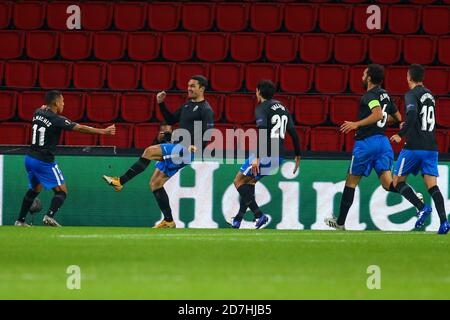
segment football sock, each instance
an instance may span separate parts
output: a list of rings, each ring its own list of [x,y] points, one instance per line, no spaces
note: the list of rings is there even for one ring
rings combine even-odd
[[[151,160],[146,159],[141,157],[138,161],[134,163],[126,173],[120,177],[120,182],[122,185],[126,183],[133,178],[144,171],[149,165],[151,161]]]
[[[243,218],[247,210],[248,206],[244,200],[244,198],[242,197],[240,197],[240,208],[238,213],[234,218],[235,220],[242,221]]]
[[[339,216],[337,220],[337,224],[343,226],[341,225],[345,225],[345,223],[349,210],[353,203],[354,198],[355,188],[350,188],[352,187],[345,186],[341,200],[340,207],[340,212]]]
[[[57,191],[52,199],[49,211],[48,210],[47,215],[53,218],[63,204],[67,196],[67,194],[63,191]]]
[[[165,187],[162,187],[158,189],[153,191],[153,193],[160,209],[164,216],[164,220],[168,222],[172,222],[173,220],[172,213],[168,196],[164,188]]]
[[[388,190],[389,192],[398,193],[400,192],[394,187],[394,185],[392,181],[391,183]]]
[[[239,193],[243,199],[245,205],[246,205],[251,209],[254,214],[255,218],[259,219],[262,215],[262,213],[260,209],[255,200],[255,185],[251,184],[244,184],[237,189]]]
[[[422,210],[424,206],[424,203],[418,198],[416,194],[410,186],[404,182],[399,182],[397,185],[397,189],[401,195],[405,198],[419,210]]]
[[[441,192],[438,186],[431,187],[428,191],[432,198],[435,204],[435,206],[439,216],[441,224],[447,221],[447,215],[445,209],[444,200]]]
[[[18,220],[22,222],[25,222],[25,218],[31,207],[35,198],[37,197],[39,193],[29,189],[25,195],[23,199],[22,205]]]

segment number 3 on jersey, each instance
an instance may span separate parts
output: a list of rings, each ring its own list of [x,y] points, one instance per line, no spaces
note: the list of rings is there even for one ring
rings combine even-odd
[[[382,109],[383,119],[377,122],[377,126],[381,128],[385,128],[384,127],[386,124],[388,117],[388,115],[386,111],[387,107],[387,104],[384,104]]]
[[[32,128],[33,132],[32,137],[32,144],[35,145],[36,143],[37,133],[39,136],[38,145],[42,147],[45,143],[45,134],[46,128],[44,127],[39,127],[39,129],[37,124],[34,124]]]
[[[271,122],[273,126],[271,132],[271,138],[280,138],[284,140],[288,122],[288,117],[285,115],[279,116],[281,115],[275,115],[271,117]]]

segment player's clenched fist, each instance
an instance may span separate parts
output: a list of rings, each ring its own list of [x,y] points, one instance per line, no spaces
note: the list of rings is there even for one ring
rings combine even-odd
[[[164,102],[166,96],[166,92],[164,91],[160,92],[159,92],[156,97],[157,98],[157,102],[160,103]]]
[[[105,130],[105,134],[108,135],[115,135],[116,131],[116,128],[114,124],[110,126],[108,126],[108,127],[103,130]]]

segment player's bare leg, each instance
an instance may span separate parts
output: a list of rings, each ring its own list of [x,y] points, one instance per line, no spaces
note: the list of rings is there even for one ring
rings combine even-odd
[[[175,228],[176,226],[173,220],[172,213],[169,200],[167,193],[164,188],[165,183],[170,179],[166,174],[159,169],[155,168],[155,170],[150,180],[149,186],[154,195],[160,209],[164,216],[164,219],[158,224],[153,227],[156,228]]]
[[[431,197],[434,203],[440,219],[440,227],[438,233],[441,234],[447,234],[450,230],[450,225],[447,219],[447,213],[445,209],[444,199],[440,190],[437,184],[437,177],[428,175],[423,175],[424,182]]]
[[[61,227],[61,225],[56,221],[54,217],[59,210],[63,204],[67,196],[68,191],[66,186],[67,185],[63,184],[54,188],[53,189],[54,193],[54,197],[53,197],[51,202],[50,207],[47,213],[44,217],[43,222],[44,225],[54,227]]]
[[[33,188],[28,190],[23,199],[21,210],[18,218],[15,223],[15,226],[26,227],[31,227],[25,221],[27,215],[30,210],[34,201],[39,194],[43,189],[43,187],[41,184],[37,183]]]

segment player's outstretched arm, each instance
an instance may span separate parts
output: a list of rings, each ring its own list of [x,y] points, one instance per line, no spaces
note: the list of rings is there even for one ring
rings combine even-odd
[[[95,128],[89,126],[77,124],[73,129],[73,131],[76,131],[81,133],[90,134],[109,135],[115,135],[116,131],[116,129],[115,125],[108,126],[108,127],[103,129]]]
[[[297,171],[299,167],[301,158],[301,146],[299,137],[295,129],[292,127],[287,130],[292,139],[294,145],[295,155],[295,166],[293,172],[294,175]]]
[[[388,125],[392,125],[396,123],[401,123],[402,119],[402,117],[399,111],[398,110],[395,114],[389,115],[388,114],[388,119],[387,123]]]
[[[173,115],[166,106],[164,101],[167,95],[165,91],[162,91],[157,94],[156,98],[161,112],[165,120],[169,125],[173,125],[179,122],[180,115],[181,111],[180,110],[181,108],[177,110]]]

